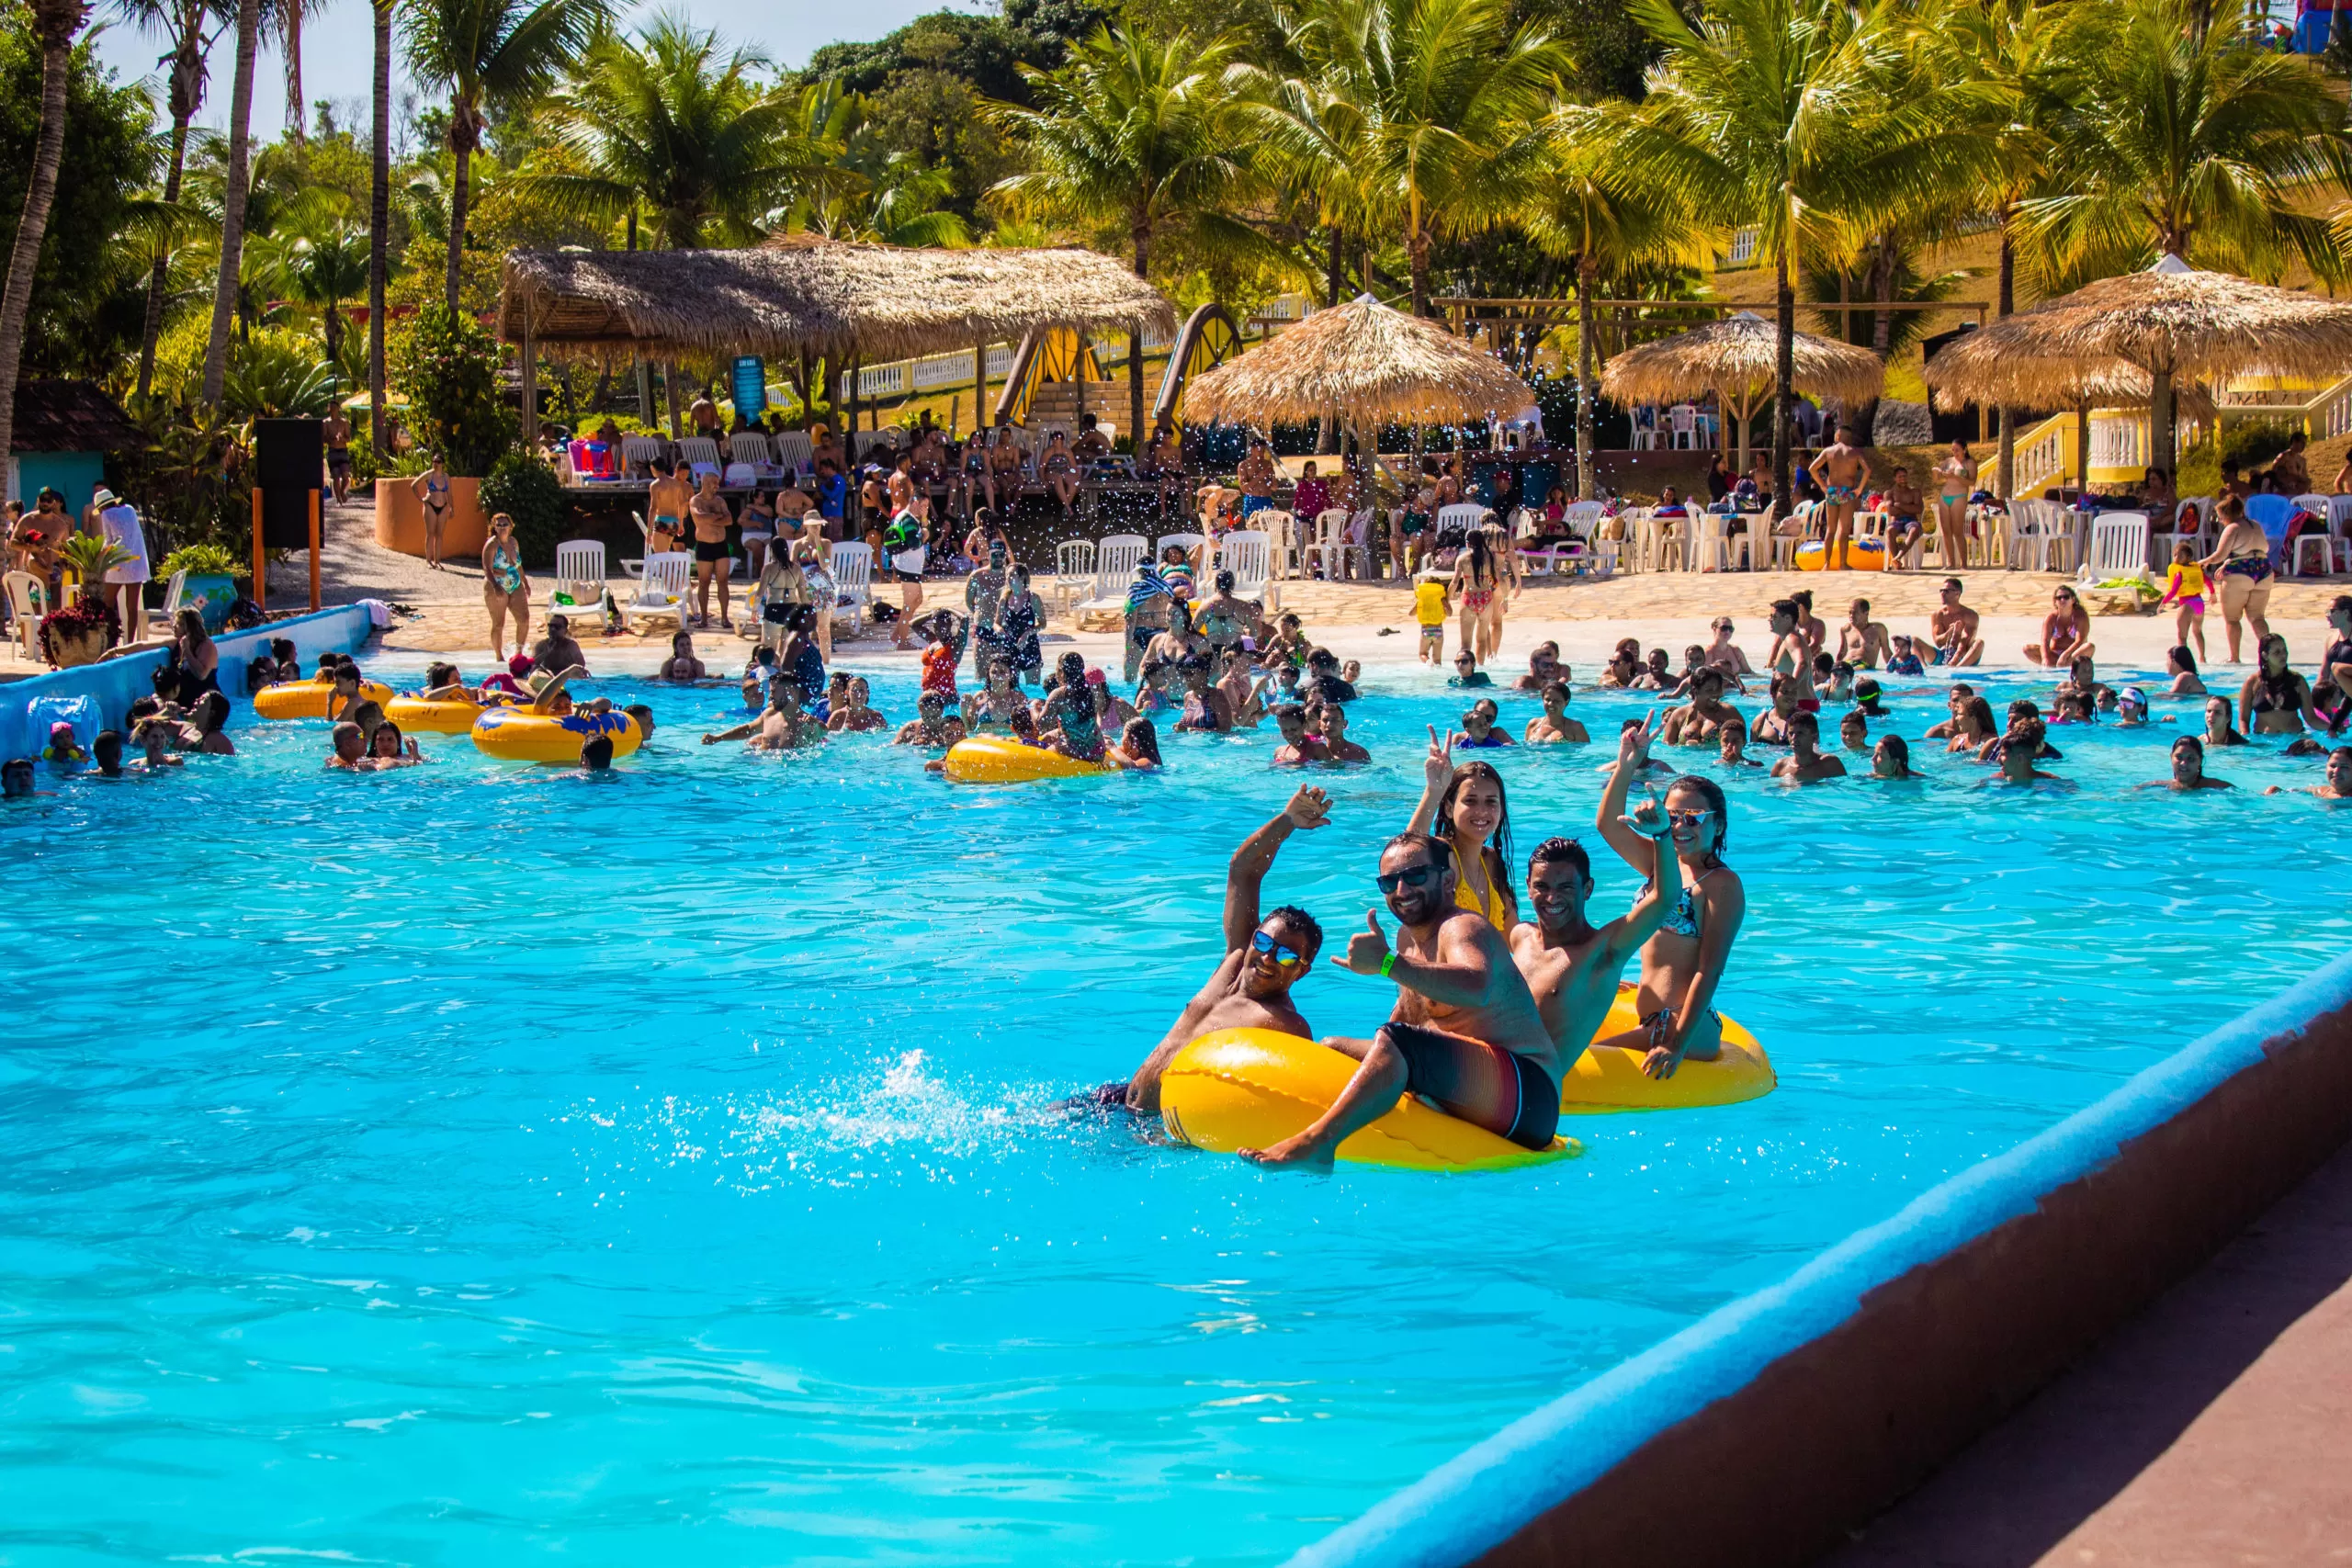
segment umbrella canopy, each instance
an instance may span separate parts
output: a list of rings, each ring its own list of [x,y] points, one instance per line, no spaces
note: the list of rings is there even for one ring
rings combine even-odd
[[[1351,430],[1371,430],[1388,423],[1451,423],[1518,413],[1533,400],[1530,387],[1492,355],[1453,335],[1436,322],[1402,313],[1366,296],[1315,313],[1266,344],[1197,376],[1184,390],[1184,411],[1187,421],[1237,423],[1255,426],[1306,423],[1329,415]]]
[[[2169,254],[2144,271],[2104,279],[1991,323],[1963,341],[1971,352],[1962,364],[2012,359],[2022,363],[2010,372],[2023,390],[2042,389],[2042,395],[2016,400],[2045,406],[2069,401],[2066,390],[2109,375],[2119,360],[2148,376],[2154,467],[2174,470],[2173,405],[2176,382],[2196,378],[2216,384],[2247,374],[2333,377],[2352,366],[2352,306],[2191,266]],[[1937,356],[1939,364],[1962,344],[1955,344]]]
[[[2127,360],[2111,358],[2039,358],[2004,350],[1987,328],[1962,334],[1926,363],[1924,373],[1938,407],[1949,414],[1971,405],[2038,410],[2147,406],[2154,392],[2151,373]],[[2200,416],[2211,414],[2212,398],[2197,382],[2176,383],[2176,398]]]
[[[1723,320],[1623,352],[1607,361],[1600,384],[1603,394],[1620,402],[1674,402],[1713,391],[1738,422],[1740,462],[1747,462],[1748,423],[1770,401],[1776,383],[1776,337],[1774,324],[1753,312],[1742,311]],[[1871,350],[1800,331],[1793,335],[1793,385],[1798,393],[1850,405],[1879,395],[1883,387],[1884,367]]]

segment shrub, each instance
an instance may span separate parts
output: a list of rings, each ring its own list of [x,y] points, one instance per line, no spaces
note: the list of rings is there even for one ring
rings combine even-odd
[[[516,545],[526,566],[551,567],[558,545],[565,538],[570,507],[561,484],[546,463],[525,452],[513,452],[499,459],[481,486],[480,503],[485,517],[503,512],[514,518]]]
[[[451,474],[461,477],[485,477],[515,445],[520,416],[501,385],[501,353],[495,340],[470,317],[435,305],[421,311],[408,333],[397,336],[393,380],[410,400],[407,424],[422,447],[439,454]]]
[[[183,570],[193,576],[224,575],[235,578],[250,577],[250,562],[240,558],[235,552],[220,544],[198,543],[181,547],[164,557],[160,565],[160,574],[166,579]]]

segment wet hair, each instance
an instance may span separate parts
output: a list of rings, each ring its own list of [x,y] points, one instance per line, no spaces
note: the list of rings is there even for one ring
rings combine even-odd
[[[1774,601],[1771,606],[1771,615],[1776,617],[1786,617],[1792,622],[1801,619],[1799,607],[1793,600],[1782,599]]]
[[[1967,698],[1961,710],[1971,721],[1976,731],[1987,739],[1997,733],[1996,722],[1989,701],[1980,694]]]
[[[1213,581],[1215,588],[1220,592],[1228,592],[1235,587],[1237,580],[1234,570],[1220,569],[1215,574]]]
[[[1818,739],[1820,727],[1816,716],[1811,713],[1800,710],[1789,716],[1785,722],[1791,730],[1804,729],[1808,730]]]
[[[384,755],[379,744],[381,738],[389,734],[391,738],[391,757],[401,756],[401,743],[404,738],[397,725],[388,719],[368,734],[369,749],[372,754]]]
[[[615,749],[611,737],[600,735],[590,739],[582,749],[582,764],[591,771],[602,771],[610,767]]]
[[[1910,756],[1907,742],[1898,734],[1890,733],[1882,737],[1876,746],[1885,750],[1905,773],[1910,772]]]
[[[1695,773],[1685,773],[1671,781],[1664,794],[1670,796],[1675,790],[1688,788],[1701,795],[1713,814],[1717,826],[1715,853],[1719,859],[1727,843],[1729,821],[1727,798],[1719,784],[1710,778]]]
[[[91,753],[101,772],[109,774],[119,772],[124,749],[124,737],[117,730],[107,729],[100,732],[92,743]]]
[[[1556,693],[1565,704],[1571,699],[1571,691],[1566,682],[1555,680],[1546,683],[1540,694],[1543,698],[1548,699]]]
[[[164,703],[157,697],[151,695],[135,699],[129,706],[126,716],[128,722],[135,725],[141,719],[160,716]]]
[[[1014,706],[1009,722],[1015,737],[1029,744],[1036,744],[1037,733],[1034,716],[1025,702]]]
[[[1295,719],[1303,725],[1306,721],[1306,712],[1304,706],[1297,703],[1287,703],[1275,705],[1270,712],[1279,724]]]
[[[1812,668],[1817,673],[1828,673],[1834,675],[1838,667],[1838,662],[1832,654],[1825,650],[1815,654],[1812,662]]]
[[[1538,865],[1565,863],[1574,866],[1584,880],[1592,881],[1589,855],[1583,846],[1573,838],[1555,836],[1538,844],[1531,853],[1529,863],[1531,875]]]
[[[32,783],[34,773],[33,763],[28,758],[10,759],[0,765],[0,783],[5,783],[5,793],[11,796],[25,796],[33,794]]]
[[[1381,847],[1383,859],[1389,849],[1400,848],[1419,850],[1434,867],[1443,871],[1452,864],[1449,847],[1443,840],[1430,834],[1408,831],[1396,834]]]
[[[201,728],[209,731],[217,731],[224,726],[230,715],[230,702],[226,695],[216,689],[206,693],[198,703],[194,716]]]
[[[459,678],[459,671],[456,665],[444,661],[437,661],[427,665],[426,682],[428,689],[456,683]]]
[[[1311,956],[1322,945],[1323,932],[1318,922],[1304,909],[1293,905],[1282,905],[1265,912],[1260,926],[1278,920],[1296,931],[1306,939],[1308,949],[1306,956]]]
[[[1870,715],[1865,708],[1856,707],[1847,711],[1841,717],[1839,723],[1841,731],[1849,727],[1859,727],[1867,734]]]
[[[245,685],[249,694],[277,682],[279,667],[277,662],[265,654],[249,660],[246,670]],[[176,673],[168,666],[158,666],[156,672],[159,687],[163,680],[167,679],[176,682]]]
[[[2046,738],[2046,725],[2038,717],[2026,717],[2012,721],[2007,739],[2013,744],[2029,749],[2031,753],[2037,756]]]
[[[2177,751],[2184,746],[2191,748],[2201,761],[2205,752],[2204,745],[2200,737],[2191,734],[2185,734],[2176,738],[2169,748],[2173,751]]]
[[[1074,649],[1061,653],[1057,662],[1057,672],[1065,682],[1082,682],[1085,671],[1085,660],[1082,654]]]
[[[2186,645],[2177,645],[2168,650],[2168,659],[2185,673],[2197,673],[2198,666],[2192,651]]]
[[[2007,717],[2013,723],[2020,717],[2038,718],[2041,709],[2032,700],[2020,698],[2010,702],[2007,711]]]
[[[1148,717],[1138,715],[1128,721],[1123,728],[1120,739],[1120,747],[1156,764],[1162,761],[1156,728]],[[1107,686],[1103,689],[1107,696]]]
[[[1506,868],[1512,861],[1507,798],[1503,778],[1491,763],[1476,759],[1459,766],[1438,804],[1432,834],[1451,846],[1453,809],[1465,783],[1474,780],[1491,781],[1498,795],[1498,810],[1493,842]]]
[[[636,722],[642,739],[650,738],[654,730],[655,725],[653,710],[643,703],[626,705],[622,711]]]

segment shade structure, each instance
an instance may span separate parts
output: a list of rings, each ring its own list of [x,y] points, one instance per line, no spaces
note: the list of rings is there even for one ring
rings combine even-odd
[[[2099,356],[2041,358],[2005,349],[1987,328],[1957,337],[1925,364],[1924,374],[1936,403],[1950,413],[1968,405],[2041,410],[2070,409],[2077,414],[2076,474],[2086,477],[2089,471],[2090,411],[2096,408],[2150,406],[2154,389],[2151,373],[2125,359]],[[2175,385],[2176,400],[2201,417],[2211,417],[2213,402],[2201,385],[2189,381]]]
[[[1033,331],[1065,328],[1081,331],[1173,330],[1173,312],[1164,298],[1113,258],[1080,249],[944,249],[897,247],[787,234],[752,249],[720,250],[514,252],[505,258],[497,325],[502,338],[548,352],[613,350],[648,356],[734,352],[883,359],[972,349],[977,343],[1020,340]]]
[[[1260,427],[1334,418],[1345,428],[1369,432],[1386,424],[1444,424],[1516,414],[1534,400],[1530,386],[1497,358],[1432,322],[1392,309],[1367,296],[1312,314],[1271,341],[1196,377],[1185,389],[1184,410],[1187,422],[1233,423]]]
[[[1713,391],[1738,425],[1739,464],[1747,466],[1750,422],[1770,403],[1777,384],[1777,343],[1774,324],[1753,312],[1743,311],[1669,338],[1638,345],[1611,357],[1603,368],[1601,392],[1619,402],[1673,402]],[[1793,386],[1797,393],[1849,405],[1881,394],[1885,367],[1871,350],[1801,331],[1793,334]]]
[[[2168,254],[2144,271],[2103,279],[1992,323],[1939,353],[1929,381],[1965,391],[1968,373],[1991,367],[2012,390],[2006,401],[2046,408],[2077,402],[2084,389],[2115,374],[2118,361],[2147,377],[2154,466],[2175,471],[2173,414],[2177,386],[2190,379],[2216,385],[2244,375],[2333,377],[2352,367],[2352,305],[2193,267]],[[1969,353],[1945,366],[1946,359],[1965,345]]]

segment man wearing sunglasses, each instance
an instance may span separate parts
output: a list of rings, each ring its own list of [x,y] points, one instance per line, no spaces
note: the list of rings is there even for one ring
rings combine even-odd
[[[1392,1109],[1404,1092],[1420,1095],[1444,1111],[1533,1150],[1552,1145],[1559,1112],[1560,1053],[1500,932],[1482,915],[1456,908],[1453,855],[1442,841],[1422,833],[1405,833],[1391,840],[1383,852],[1377,884],[1400,928],[1393,953],[1374,912],[1367,911],[1366,929],[1352,935],[1342,964],[1353,972],[1395,979],[1399,990],[1392,1017],[1370,1040],[1327,1038],[1320,1043],[1357,1060],[1361,1066],[1328,1111],[1301,1133],[1262,1150],[1240,1149],[1241,1156],[1270,1167],[1330,1168],[1338,1145]]]
[[[1323,938],[1319,925],[1306,911],[1285,904],[1260,917],[1261,886],[1282,844],[1295,832],[1325,827],[1330,803],[1322,789],[1302,786],[1280,814],[1243,842],[1229,863],[1223,921],[1227,955],[1129,1081],[1103,1086],[1091,1099],[1103,1107],[1121,1106],[1138,1115],[1159,1114],[1160,1074],[1181,1048],[1204,1033],[1228,1028],[1262,1028],[1312,1039],[1314,1032],[1290,998],[1290,990],[1310,967]]]

